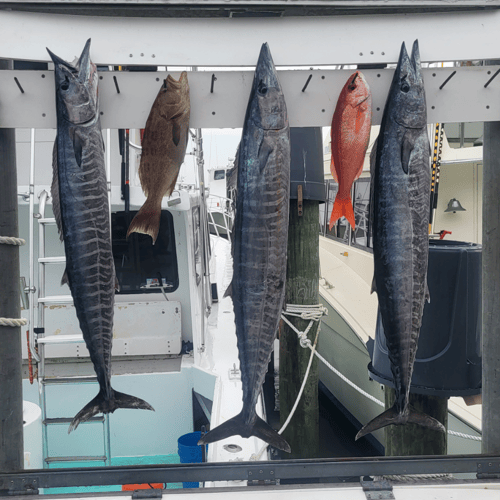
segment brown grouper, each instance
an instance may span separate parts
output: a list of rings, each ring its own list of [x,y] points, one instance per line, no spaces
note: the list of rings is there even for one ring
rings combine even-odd
[[[127,234],[127,238],[133,232],[151,235],[153,245],[158,237],[160,222],[162,197],[171,195],[175,187],[180,168],[184,160],[188,140],[190,113],[190,101],[188,80],[186,72],[182,72],[180,78],[176,81],[170,74],[164,81],[154,102],[147,120],[142,141],[142,151],[139,170],[139,175],[142,188],[147,198],[144,204],[131,222]]]
[[[263,43],[255,72],[238,153],[237,193],[233,248],[233,279],[228,291],[233,301],[243,392],[243,408],[239,414],[211,430],[201,438],[199,444],[211,443],[238,434],[246,438],[256,436],[277,448],[289,452],[290,448],[286,440],[256,414],[256,404],[261,392],[273,348],[284,298],[286,271],[290,178],[290,144],[288,119],[284,97],[268,46]]]
[[[445,432],[444,426],[433,418],[410,407],[408,402],[412,375],[425,300],[429,297],[427,285],[428,250],[428,228],[430,208],[430,148],[427,130],[426,102],[417,40],[415,41],[410,59],[403,43],[385,107],[377,144],[372,153],[372,185],[371,208],[373,219],[374,289],[377,293],[395,388],[395,405],[362,427],[355,439],[388,425],[412,423]]]
[[[66,270],[63,277],[63,283],[68,283],[84,339],[94,366],[100,388],[98,395],[75,416],[69,427],[68,433],[98,413],[110,413],[119,408],[136,408],[154,410],[149,404],[141,399],[113,390],[110,384],[114,297],[116,280],[111,241],[110,218],[104,157],[104,146],[100,124],[97,89],[98,77],[95,65],[90,60],[90,38],[77,63],[73,66],[49,51],[55,66],[57,121],[57,135],[54,147],[52,195],[54,213],[60,234],[64,242],[66,261]]]

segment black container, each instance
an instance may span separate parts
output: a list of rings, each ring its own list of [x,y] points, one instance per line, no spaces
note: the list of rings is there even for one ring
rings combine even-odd
[[[425,305],[411,387],[411,392],[419,394],[442,396],[463,396],[481,393],[481,245],[447,240],[430,240],[429,251],[428,284],[431,301]],[[380,312],[378,312],[375,341],[371,340],[367,345],[372,361],[368,367],[372,379],[394,388]]]
[[[317,127],[291,127],[290,132],[291,162],[290,169],[290,199],[298,199],[298,184],[302,185],[303,195],[303,199],[325,202],[324,172],[323,159],[322,128]]]

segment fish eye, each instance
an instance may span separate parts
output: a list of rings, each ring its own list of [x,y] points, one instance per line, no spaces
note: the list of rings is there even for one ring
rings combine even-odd
[[[403,82],[401,86],[401,88],[402,92],[406,93],[410,90],[410,86],[407,82]]]
[[[66,91],[69,89],[69,79],[66,77],[64,81],[65,82],[62,82],[60,86],[61,90]]]
[[[260,80],[257,89],[258,93],[262,95],[266,95],[268,90],[267,86],[264,84],[262,80]]]

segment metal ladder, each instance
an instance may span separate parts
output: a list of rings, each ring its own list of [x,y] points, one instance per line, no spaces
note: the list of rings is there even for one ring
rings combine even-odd
[[[61,305],[74,303],[71,295],[45,296],[45,266],[66,262],[66,257],[45,257],[45,231],[47,226],[56,224],[55,218],[45,218],[45,208],[49,194],[44,189],[39,195],[39,213],[34,213],[34,154],[35,134],[32,128],[31,137],[30,201],[30,249],[30,280],[28,289],[32,295],[29,305],[30,314],[29,345],[32,356],[38,363],[38,377],[39,401],[41,409],[42,426],[43,468],[48,468],[51,463],[60,462],[93,461],[100,461],[107,465],[111,464],[110,430],[109,415],[94,416],[84,424],[103,423],[103,454],[87,456],[49,456],[49,445],[48,426],[70,424],[73,417],[53,418],[47,418],[47,408],[46,387],[53,385],[91,383],[97,383],[97,377],[93,376],[64,377],[46,378],[45,365],[45,346],[50,345],[68,343],[84,343],[83,334],[69,335],[45,336],[45,304]],[[38,234],[39,238],[38,253],[38,290],[36,304],[34,298],[36,290],[34,286],[34,219],[38,220]],[[36,329],[34,325],[34,313],[35,305],[38,309],[38,319]],[[35,333],[38,347],[38,353],[35,348]]]

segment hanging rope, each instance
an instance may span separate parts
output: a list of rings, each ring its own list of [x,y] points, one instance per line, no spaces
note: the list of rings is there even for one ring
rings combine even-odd
[[[0,244],[7,244],[19,246],[25,245],[26,241],[25,240],[20,238],[10,237],[0,236]]]
[[[6,318],[0,317],[0,326],[5,326],[16,327],[23,326],[27,324],[27,320],[23,318],[17,319]]]

